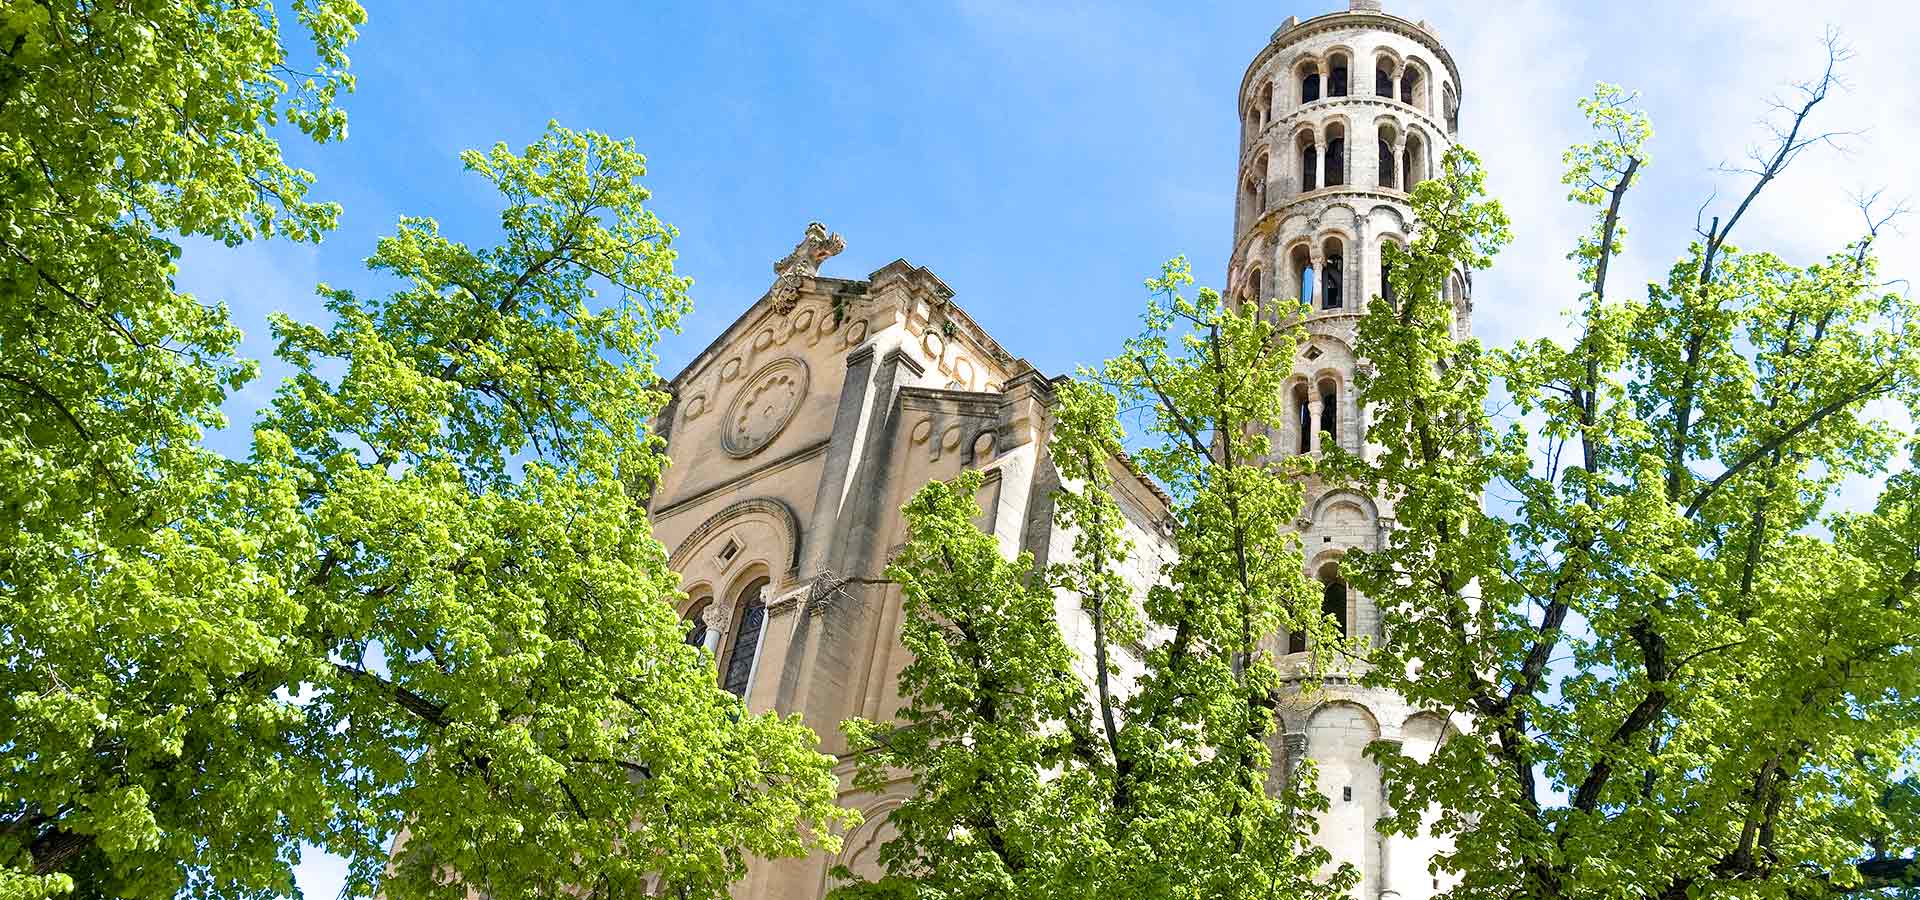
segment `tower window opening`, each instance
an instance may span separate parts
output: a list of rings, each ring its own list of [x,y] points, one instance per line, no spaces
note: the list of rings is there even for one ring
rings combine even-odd
[[[1391,98],[1393,94],[1393,78],[1384,61],[1376,67],[1375,80],[1375,96]]]
[[[1343,801],[1348,802],[1352,802],[1353,796],[1352,787],[1350,786],[1343,786]]]
[[[1423,98],[1423,88],[1420,70],[1410,65],[1405,71],[1402,76],[1400,89],[1402,102],[1424,110],[1426,105],[1419,98]]]
[[[1329,446],[1339,446],[1338,407],[1337,392],[1331,385],[1322,388],[1320,415],[1320,429],[1323,435],[1323,449]]]
[[[1396,296],[1390,277],[1390,265],[1386,258],[1386,250],[1383,245],[1380,269],[1381,297],[1391,305],[1395,300]]]
[[[762,578],[754,581],[741,592],[738,602],[742,609],[733,639],[722,681],[722,688],[737,696],[745,697],[755,665],[766,614],[764,596],[769,580]]]
[[[1450,135],[1458,132],[1458,117],[1459,113],[1457,96],[1451,84],[1443,86],[1443,110],[1446,126]]]
[[[1377,146],[1378,168],[1377,174],[1379,185],[1384,188],[1396,188],[1398,183],[1396,175],[1397,163],[1392,132],[1387,127],[1382,127],[1379,132]]]
[[[1337,123],[1329,127],[1326,149],[1326,186],[1342,185],[1346,183],[1345,170],[1345,161],[1346,151],[1344,135],[1344,129]]]
[[[1311,443],[1311,408],[1306,386],[1302,384],[1295,387],[1295,405],[1297,417],[1297,453],[1304,455],[1310,452]]]
[[[1302,67],[1300,80],[1301,88],[1301,100],[1302,104],[1313,102],[1321,99],[1321,83],[1320,74],[1316,65],[1309,63]]]
[[[1328,95],[1332,97],[1341,97],[1348,96],[1348,78],[1349,68],[1347,59],[1344,55],[1330,58],[1329,68]]]
[[[1344,261],[1341,243],[1337,240],[1330,240],[1327,244],[1324,259],[1325,276],[1322,291],[1322,304],[1324,309],[1341,309],[1344,305]]]
[[[1346,585],[1339,575],[1337,566],[1331,563],[1321,568],[1320,579],[1323,584],[1322,614],[1334,621],[1335,629],[1341,638],[1349,637],[1350,632],[1347,612],[1348,602],[1348,593]]]
[[[1316,189],[1319,164],[1318,149],[1313,143],[1311,135],[1302,135],[1299,146],[1301,190],[1304,192]]]
[[[1405,182],[1409,192],[1427,178],[1425,145],[1418,133],[1410,133],[1407,138],[1404,154]]]
[[[1292,254],[1295,282],[1298,289],[1297,298],[1301,304],[1311,307],[1313,303],[1313,294],[1315,273],[1313,263],[1305,246],[1296,246]]]

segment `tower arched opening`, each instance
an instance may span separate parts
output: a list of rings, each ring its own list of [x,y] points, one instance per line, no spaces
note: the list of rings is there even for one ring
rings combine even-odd
[[[1243,183],[1242,195],[1243,221],[1248,222],[1265,211],[1266,188],[1269,177],[1269,167],[1270,157],[1263,152],[1249,169],[1247,176]]]
[[[1312,403],[1307,384],[1303,381],[1295,384],[1293,391],[1293,402],[1292,406],[1295,416],[1295,453],[1305,455],[1311,452],[1312,440]]]
[[[1328,562],[1322,566],[1316,576],[1322,586],[1322,614],[1333,621],[1337,634],[1342,638],[1348,637],[1351,632],[1349,618],[1349,592],[1346,584],[1341,576],[1337,562]]]
[[[1300,64],[1296,71],[1300,87],[1300,101],[1302,105],[1317,101],[1321,98],[1322,91],[1321,76],[1318,64],[1311,61]]]
[[[1347,151],[1345,126],[1340,122],[1329,123],[1326,132],[1326,156],[1325,165],[1327,186],[1343,185],[1347,182],[1345,161]]]
[[[1322,451],[1340,446],[1340,391],[1339,384],[1335,379],[1327,378],[1320,381],[1318,395],[1319,411],[1319,444],[1317,448]]]
[[[1296,140],[1298,151],[1300,188],[1302,192],[1315,190],[1318,186],[1319,156],[1313,133],[1309,131],[1303,131]]]
[[[1323,309],[1342,309],[1345,305],[1344,287],[1345,273],[1344,245],[1338,237],[1328,237],[1323,245],[1322,264],[1324,272],[1321,290]]]
[[[1311,309],[1313,302],[1313,296],[1316,273],[1309,249],[1305,244],[1295,245],[1290,255],[1293,277],[1293,285],[1298,288],[1297,300]]]
[[[1410,192],[1421,182],[1427,179],[1428,175],[1426,144],[1420,132],[1411,129],[1406,137],[1403,164],[1406,189]]]
[[[1410,59],[1400,76],[1400,98],[1402,102],[1424,111],[1429,107],[1426,101],[1426,87],[1422,65]]]
[[[1327,96],[1332,97],[1346,97],[1349,92],[1349,55],[1342,52],[1337,52],[1328,55],[1328,73]]]
[[[1382,122],[1378,127],[1377,132],[1378,185],[1383,188],[1393,189],[1398,187],[1397,169],[1398,165],[1396,149],[1398,136],[1393,126],[1389,123]]]

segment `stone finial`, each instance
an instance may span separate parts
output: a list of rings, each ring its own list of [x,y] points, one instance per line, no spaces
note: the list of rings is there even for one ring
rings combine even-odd
[[[773,264],[776,279],[772,292],[776,312],[784,313],[789,311],[797,300],[799,290],[805,280],[817,277],[819,264],[844,250],[846,245],[843,237],[837,233],[830,234],[822,222],[811,222],[807,227],[802,239],[790,254]]]
[[[1373,11],[1377,12],[1382,10],[1382,5],[1381,0],[1350,0],[1350,11]]]

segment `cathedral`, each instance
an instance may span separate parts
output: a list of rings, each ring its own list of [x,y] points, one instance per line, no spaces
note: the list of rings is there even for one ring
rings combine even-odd
[[[836,857],[756,862],[733,894],[739,900],[813,900],[834,887],[834,866],[875,877],[891,810],[910,788],[905,781],[878,793],[855,791],[838,724],[850,715],[885,720],[899,706],[901,604],[896,588],[874,582],[905,535],[900,507],[921,485],[975,468],[985,475],[980,524],[1010,556],[1025,551],[1042,564],[1071,552],[1071,535],[1054,524],[1053,495],[1059,481],[1048,452],[1055,382],[983,331],[934,272],[899,259],[860,279],[825,276],[819,269],[845,242],[817,222],[776,269],[771,288],[671,382],[672,403],[660,417],[674,460],[649,500],[653,527],[683,578],[691,640],[713,651],[719,682],[756,710],[800,713],[842,763],[844,803],[866,816]],[[1289,390],[1295,415],[1275,446],[1284,453],[1314,454],[1333,444],[1364,455],[1367,411],[1354,402],[1354,333],[1366,299],[1383,292],[1383,246],[1408,239],[1408,190],[1427,176],[1453,141],[1461,90],[1455,63],[1428,25],[1383,12],[1377,0],[1352,0],[1348,10],[1283,23],[1250,62],[1239,89],[1235,224],[1225,293],[1247,304],[1296,297],[1309,308]],[[1419,758],[1459,724],[1413,709],[1393,694],[1360,686],[1352,671],[1319,672],[1321,687],[1285,708],[1273,755],[1284,776],[1304,757],[1314,760],[1330,807],[1320,823],[1320,842],[1360,871],[1359,900],[1422,900],[1449,886],[1428,867],[1435,839],[1381,836],[1372,825],[1386,810],[1378,769],[1362,752],[1374,740],[1394,741]],[[1375,547],[1394,525],[1390,502],[1309,482],[1299,522],[1309,572],[1326,586],[1327,611],[1349,636],[1385,641],[1376,610],[1339,578],[1342,553]],[[1128,519],[1136,583],[1149,582],[1173,552],[1162,526],[1169,502],[1157,486],[1116,461],[1113,491]],[[1302,679],[1309,655],[1295,636],[1269,637],[1283,672]],[[1091,629],[1073,597],[1056,603],[1064,635],[1083,647]],[[1459,335],[1470,329],[1470,282],[1463,274],[1448,286]]]

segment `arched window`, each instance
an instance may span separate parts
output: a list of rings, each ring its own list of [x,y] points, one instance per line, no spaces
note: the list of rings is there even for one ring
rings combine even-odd
[[[1343,245],[1338,238],[1328,238],[1323,249],[1324,270],[1322,290],[1322,304],[1324,309],[1341,309],[1344,305],[1344,268]]]
[[[1321,386],[1320,409],[1320,430],[1324,436],[1322,443],[1322,450],[1339,446],[1339,412],[1337,387],[1330,383]]]
[[[1383,58],[1376,64],[1375,83],[1375,96],[1391,98],[1393,94],[1393,80],[1389,62]]]
[[[1304,104],[1319,100],[1321,96],[1321,85],[1320,76],[1317,65],[1313,63],[1307,63],[1302,65],[1300,69],[1301,103]]]
[[[1339,635],[1344,638],[1350,635],[1350,624],[1348,620],[1348,590],[1344,580],[1340,577],[1337,564],[1329,563],[1320,569],[1319,578],[1323,586],[1322,613],[1332,619]]]
[[[1296,452],[1303,455],[1311,451],[1311,409],[1307,386],[1303,383],[1296,386],[1294,392],[1295,406],[1297,418],[1297,447]]]
[[[705,614],[711,604],[711,598],[701,598],[690,607],[685,620],[690,624],[684,639],[686,644],[697,647],[704,646],[708,632],[708,628],[705,621]]]
[[[1302,304],[1311,308],[1313,301],[1313,293],[1315,273],[1309,251],[1305,245],[1295,246],[1292,256],[1295,284],[1298,289],[1297,299]]]
[[[1298,145],[1300,164],[1300,182],[1302,192],[1311,191],[1317,188],[1318,152],[1310,133],[1302,133],[1299,139]]]
[[[1397,297],[1390,278],[1390,266],[1387,255],[1389,251],[1387,244],[1383,243],[1381,247],[1380,277],[1381,291],[1380,296],[1390,304],[1394,302]]]
[[[1349,70],[1348,59],[1344,54],[1337,54],[1329,57],[1329,72],[1328,97],[1343,97],[1348,95],[1348,74]]]
[[[1396,173],[1398,167],[1395,151],[1395,136],[1390,126],[1382,125],[1378,131],[1378,142],[1377,147],[1378,169],[1377,175],[1379,185],[1384,188],[1396,188],[1398,184]]]
[[[1402,74],[1400,90],[1402,102],[1425,110],[1424,95],[1424,89],[1420,69],[1410,64]]]
[[[722,688],[738,696],[744,697],[754,670],[766,613],[764,593],[769,583],[765,577],[755,580],[742,590],[737,601],[741,610],[722,679]]]
[[[1418,133],[1409,133],[1406,140],[1404,159],[1405,182],[1409,192],[1427,178],[1425,145]]]
[[[1452,84],[1446,84],[1443,88],[1443,111],[1447,129],[1450,134],[1456,134],[1458,130],[1458,99]]]
[[[1264,153],[1250,169],[1243,187],[1243,198],[1244,220],[1250,221],[1264,212],[1264,197],[1269,169],[1269,158]]]
[[[1346,156],[1345,129],[1339,122],[1328,125],[1325,164],[1327,186],[1341,185],[1346,183],[1344,162]]]

